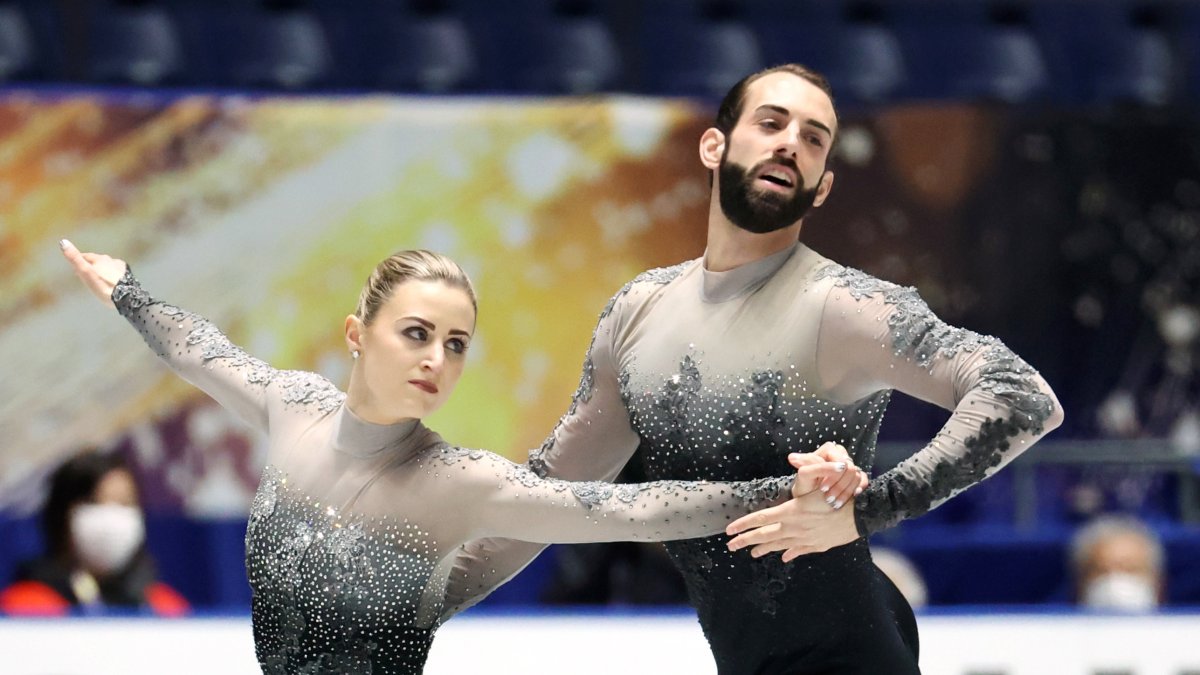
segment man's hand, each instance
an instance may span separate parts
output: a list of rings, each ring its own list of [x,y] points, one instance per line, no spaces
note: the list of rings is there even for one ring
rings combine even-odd
[[[758,557],[774,551],[784,551],[782,559],[786,563],[804,554],[824,551],[852,542],[859,537],[852,510],[842,508],[866,488],[868,480],[864,472],[853,465],[845,448],[836,443],[826,443],[812,453],[791,453],[787,459],[798,470],[792,490],[793,498],[784,504],[761,510],[738,519],[727,527],[727,534],[736,536],[728,544],[731,551],[751,546],[751,556]]]
[[[830,509],[819,490],[813,490],[806,494],[789,500],[783,504],[758,511],[736,520],[727,527],[727,534],[736,536],[727,545],[732,552],[751,545],[750,555],[757,558],[772,552],[783,551],[782,561],[788,562],[804,554],[820,552],[852,542],[859,537],[855,523],[853,509]]]

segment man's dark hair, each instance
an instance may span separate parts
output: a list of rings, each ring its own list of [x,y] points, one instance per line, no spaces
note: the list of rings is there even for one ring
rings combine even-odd
[[[727,136],[731,132],[742,112],[746,91],[750,84],[767,75],[780,72],[790,73],[812,84],[828,95],[832,104],[834,99],[831,86],[824,76],[800,64],[789,63],[768,68],[751,74],[738,81],[726,94],[719,107],[714,126]]]

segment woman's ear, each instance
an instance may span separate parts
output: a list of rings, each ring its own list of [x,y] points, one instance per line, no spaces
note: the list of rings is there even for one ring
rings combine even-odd
[[[346,343],[348,348],[352,353],[361,351],[361,341],[363,330],[363,325],[361,320],[354,314],[350,314],[345,318],[344,332]]]
[[[724,152],[726,140],[725,134],[716,128],[709,128],[701,135],[699,146],[699,153],[702,164],[709,170],[715,170],[720,166],[720,162]]]

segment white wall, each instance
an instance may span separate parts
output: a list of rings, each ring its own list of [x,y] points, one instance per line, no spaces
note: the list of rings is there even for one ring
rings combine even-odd
[[[922,668],[925,675],[1094,675],[1104,671],[1135,675],[1194,675],[1200,672],[1200,614],[1130,618],[1047,615],[927,616],[921,617]],[[715,672],[697,624],[688,616],[613,615],[599,616],[537,614],[502,616],[465,616],[449,623],[440,631],[426,671],[430,675],[486,672],[490,675],[570,672],[574,675],[625,673],[681,673],[710,675]],[[232,675],[257,673],[248,618],[242,618],[173,620],[134,619],[0,620],[0,672],[10,675],[115,675],[213,673]]]

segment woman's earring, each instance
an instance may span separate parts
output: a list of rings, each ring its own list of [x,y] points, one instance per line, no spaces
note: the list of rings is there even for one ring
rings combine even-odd
[[[360,355],[359,349],[358,351],[357,349],[352,351],[352,355],[353,359],[358,359]]]

